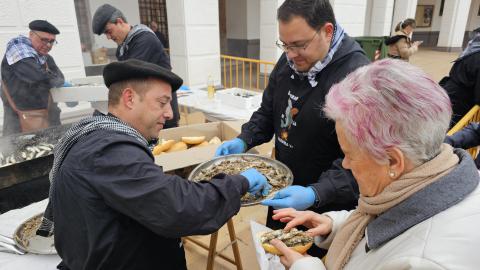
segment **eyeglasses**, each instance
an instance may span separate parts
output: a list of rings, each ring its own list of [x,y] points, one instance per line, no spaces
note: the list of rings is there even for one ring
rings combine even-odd
[[[57,44],[59,43],[54,39],[51,40],[46,38],[41,37],[39,34],[34,31],[31,31],[37,36],[38,36],[43,44],[49,46],[47,45],[53,46]]]
[[[300,45],[287,45],[277,40],[276,42],[276,46],[285,52],[288,53],[288,51],[292,51],[297,53],[301,51],[302,50],[306,50],[307,48],[311,43],[314,39],[318,33],[318,32],[320,30],[316,31],[311,39]]]

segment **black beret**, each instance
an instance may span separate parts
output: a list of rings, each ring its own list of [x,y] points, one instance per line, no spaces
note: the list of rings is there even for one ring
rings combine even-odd
[[[172,91],[176,91],[183,83],[182,79],[174,73],[169,70],[154,64],[136,59],[131,59],[124,61],[120,61],[111,63],[106,66],[103,71],[104,82],[107,87],[114,83],[131,79],[144,78],[152,77],[160,79],[170,84],[172,88]]]
[[[34,20],[29,23],[29,29],[31,30],[44,32],[56,35],[60,33],[58,29],[46,20]]]
[[[107,4],[105,4],[101,6],[96,10],[92,20],[92,29],[94,33],[98,35],[102,35],[104,31],[106,25],[109,20],[114,12],[119,10],[111,5]]]

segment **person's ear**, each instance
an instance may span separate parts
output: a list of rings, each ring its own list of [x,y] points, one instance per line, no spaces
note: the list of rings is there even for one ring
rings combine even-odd
[[[123,105],[127,108],[132,109],[134,104],[135,93],[133,89],[128,87],[123,90],[121,97],[121,101]]]
[[[389,177],[394,180],[396,180],[399,176],[403,174],[405,170],[405,156],[402,151],[398,148],[397,147],[394,147],[387,149],[388,161],[388,167],[389,165],[388,171]]]
[[[328,22],[322,27],[324,32],[325,32],[326,38],[331,39],[333,38],[334,26],[332,23]]]

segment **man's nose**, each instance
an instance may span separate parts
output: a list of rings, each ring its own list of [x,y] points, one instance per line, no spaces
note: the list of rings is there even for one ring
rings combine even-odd
[[[291,59],[292,59],[298,56],[298,52],[296,50],[292,49],[288,49],[287,54],[288,58]]]
[[[172,111],[171,101],[168,105],[168,109],[167,107],[166,110],[164,114],[164,118],[167,120],[169,120],[173,118],[173,109]]]

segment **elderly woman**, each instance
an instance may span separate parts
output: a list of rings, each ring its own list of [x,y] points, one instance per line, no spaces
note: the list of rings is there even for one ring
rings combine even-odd
[[[389,38],[385,40],[385,43],[388,47],[388,57],[396,59],[401,59],[409,62],[410,55],[411,56],[418,51],[418,48],[423,41],[418,41],[412,42],[411,39],[413,32],[416,27],[416,23],[414,19],[408,18],[403,21],[399,22],[395,28],[395,33]]]
[[[358,69],[337,85],[333,86],[326,98],[325,112],[328,117],[334,120],[338,139],[345,156],[342,166],[351,170],[359,186],[361,196],[356,210],[326,213],[322,215],[313,212],[290,209],[276,210],[273,218],[288,223],[285,228],[289,229],[302,224],[309,228],[318,246],[328,249],[325,266],[327,270],[350,269],[479,269],[480,257],[477,253],[480,246],[480,204],[479,175],[472,159],[464,150],[453,148],[443,142],[451,116],[450,101],[445,91],[421,70],[403,61],[386,59]],[[320,259],[301,255],[290,250],[280,241],[272,239],[272,243],[285,253],[281,261],[291,269],[325,269]]]

